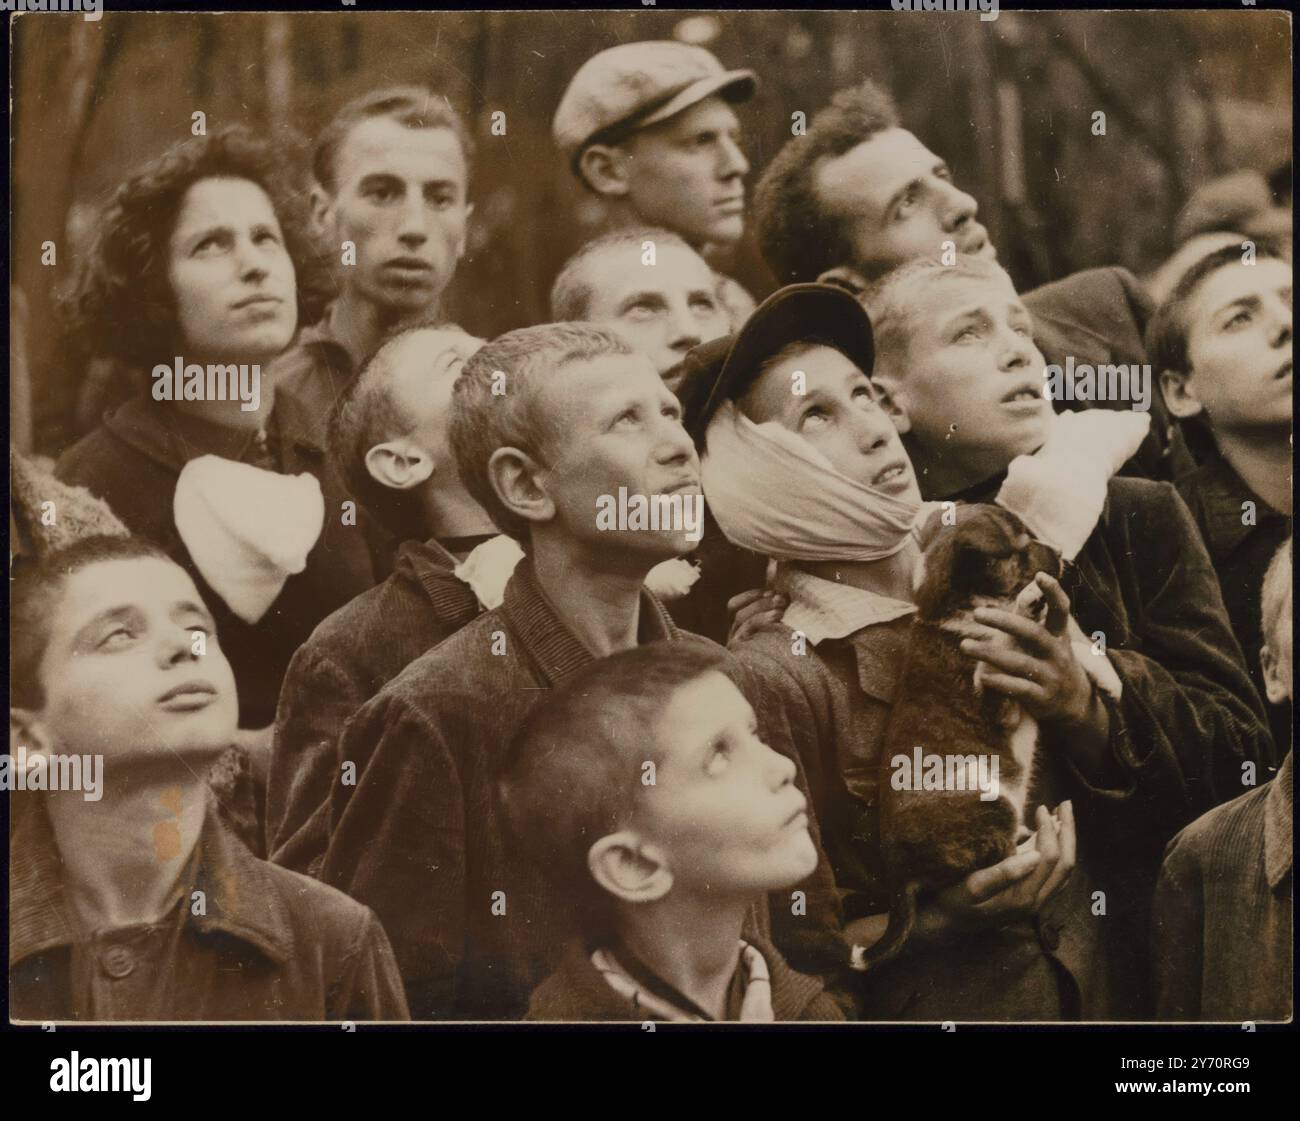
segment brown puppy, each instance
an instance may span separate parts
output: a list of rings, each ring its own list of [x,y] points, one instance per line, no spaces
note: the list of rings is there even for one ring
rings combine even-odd
[[[955,507],[955,525],[944,525],[943,511],[933,514],[922,533],[923,558],[915,580],[917,609],[896,702],[885,735],[879,786],[879,849],[893,901],[885,935],[853,964],[866,971],[899,953],[915,922],[917,892],[949,886],[977,870],[1012,856],[1024,828],[1025,803],[1038,742],[1037,723],[1013,699],[981,688],[979,669],[959,648],[964,637],[990,633],[971,618],[977,606],[996,606],[1038,618],[1045,605],[1034,578],[1038,572],[1061,576],[1060,553],[1032,538],[1018,516],[992,504]]]

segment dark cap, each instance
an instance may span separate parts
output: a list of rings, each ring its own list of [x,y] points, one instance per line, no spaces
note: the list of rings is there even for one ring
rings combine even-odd
[[[684,423],[698,446],[702,447],[707,426],[722,402],[741,397],[757,378],[761,365],[790,343],[803,341],[830,346],[844,354],[869,378],[874,364],[874,344],[871,322],[865,310],[851,294],[839,287],[817,283],[800,283],[781,288],[757,307],[738,332],[692,348],[681,364],[682,377],[679,392],[684,412]]]

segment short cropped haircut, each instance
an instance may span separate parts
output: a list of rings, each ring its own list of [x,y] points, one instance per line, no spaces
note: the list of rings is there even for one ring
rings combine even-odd
[[[987,259],[959,254],[952,265],[945,265],[933,258],[919,258],[896,267],[869,286],[861,297],[873,325],[877,369],[881,371],[882,359],[891,364],[905,365],[910,337],[915,321],[915,295],[918,290],[931,284],[955,280],[1002,281],[1011,284],[1010,277],[1002,267]]]
[[[588,867],[588,852],[595,842],[632,824],[643,786],[642,771],[644,762],[663,763],[663,745],[655,742],[654,729],[676,691],[710,672],[722,672],[726,654],[719,648],[693,642],[661,642],[641,646],[595,661],[552,691],[529,715],[511,743],[499,775],[498,792],[506,825],[520,852],[527,852],[554,883],[558,897],[577,908],[583,934],[605,935],[613,902],[597,887]]]
[[[474,145],[462,118],[446,98],[420,86],[398,86],[372,91],[346,103],[319,134],[312,158],[313,173],[318,183],[332,195],[337,191],[337,158],[339,149],[354,127],[368,120],[386,117],[410,129],[448,128],[457,137],[465,157],[467,174],[472,171]]]
[[[468,360],[453,390],[449,437],[461,479],[471,496],[487,511],[495,526],[527,548],[530,523],[512,513],[498,498],[489,478],[488,463],[494,452],[503,447],[514,447],[544,463],[543,447],[557,433],[544,431],[536,407],[538,385],[572,363],[592,360],[611,355],[629,355],[634,352],[620,337],[605,329],[582,323],[553,323],[514,330],[487,343]]]
[[[550,293],[550,312],[553,321],[581,321],[587,318],[594,291],[593,283],[585,271],[594,259],[604,252],[622,249],[632,249],[640,254],[644,242],[651,241],[657,246],[668,245],[695,252],[679,234],[654,226],[613,231],[589,240],[568,258],[557,276]]]
[[[97,535],[87,537],[43,555],[24,555],[14,561],[11,580],[11,704],[19,708],[40,709],[46,701],[40,669],[49,641],[49,626],[66,579],[84,569],[105,562],[149,558],[175,563],[162,548],[139,537]]]
[[[763,172],[755,188],[754,211],[758,244],[765,260],[782,284],[811,281],[833,267],[852,263],[853,249],[842,217],[827,213],[814,181],[822,161],[843,155],[881,132],[899,126],[898,112],[890,95],[869,79],[855,87],[836,93],[828,106],[815,114],[806,135],[791,137]]]
[[[1261,632],[1264,644],[1277,653],[1282,626],[1291,627],[1293,589],[1292,540],[1289,536],[1278,549],[1269,564],[1264,577],[1261,596]]]
[[[275,146],[241,126],[229,126],[206,136],[187,138],[132,172],[119,187],[103,212],[95,236],[63,301],[64,325],[73,344],[87,357],[111,357],[143,373],[160,361],[168,361],[182,349],[176,303],[169,276],[170,240],[187,191],[197,182],[212,178],[237,178],[253,182],[267,194],[285,238],[285,247],[297,274],[299,324],[313,322],[330,294],[328,275],[305,229],[306,190]]]
[[[1244,267],[1242,246],[1234,244],[1214,251],[1198,261],[1187,270],[1152,316],[1146,332],[1146,348],[1157,373],[1168,371],[1186,374],[1190,367],[1187,346],[1190,327],[1187,317],[1188,305],[1203,284],[1213,275],[1222,269],[1235,265]],[[1283,260],[1275,247],[1260,241],[1256,246],[1256,260],[1265,259]]]
[[[366,458],[370,450],[381,443],[407,436],[414,430],[415,421],[396,399],[394,392],[395,361],[402,344],[414,334],[438,330],[430,326],[416,326],[399,331],[384,341],[345,388],[330,413],[327,444],[330,458],[349,491],[400,542],[424,536],[421,506],[414,492],[392,489],[375,480],[366,467]],[[428,355],[430,362],[439,355],[434,352]]]

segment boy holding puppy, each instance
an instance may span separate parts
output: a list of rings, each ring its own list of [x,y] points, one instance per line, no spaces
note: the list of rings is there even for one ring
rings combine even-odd
[[[843,1015],[816,980],[793,971],[767,939],[745,928],[748,914],[767,892],[792,887],[814,872],[819,856],[808,831],[807,801],[796,785],[794,761],[764,744],[751,705],[723,671],[725,655],[714,647],[656,643],[604,658],[562,685],[530,715],[512,747],[500,781],[502,810],[512,833],[548,871],[558,893],[578,914],[581,934],[555,972],[534,991],[527,1016],[542,1020],[840,1020]]]
[[[863,297],[876,331],[876,397],[894,419],[927,500],[997,501],[1018,513],[1037,536],[1059,546],[1071,562],[1060,582],[1043,577],[1053,616],[1073,616],[1093,647],[1080,652],[1063,631],[991,609],[978,609],[975,620],[1007,634],[1010,645],[968,639],[964,650],[994,670],[985,683],[1014,698],[1041,721],[1053,705],[1071,714],[1048,727],[1042,751],[1050,764],[1043,788],[1074,802],[1079,822],[1079,873],[1075,886],[1094,880],[1078,914],[1092,914],[1091,922],[1043,928],[1043,941],[1080,984],[1084,1016],[1140,1016],[1146,1001],[1145,922],[1161,854],[1169,838],[1197,814],[1241,792],[1243,764],[1268,759],[1270,743],[1263,715],[1229,624],[1214,572],[1190,514],[1170,484],[1112,476],[1129,449],[1113,444],[1103,424],[1120,420],[1095,411],[1057,418],[1046,395],[1045,361],[1034,340],[1034,323],[1006,272],[990,261],[960,256],[952,266],[920,260],[889,273]],[[1118,679],[1119,697],[1103,691],[1081,671],[1093,658],[1108,661]]]

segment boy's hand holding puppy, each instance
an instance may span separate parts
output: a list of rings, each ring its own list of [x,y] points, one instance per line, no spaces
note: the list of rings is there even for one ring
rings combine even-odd
[[[1041,806],[1037,812],[1037,831],[1019,845],[1017,853],[994,865],[977,870],[963,880],[937,893],[919,907],[913,938],[942,938],[985,926],[1003,926],[1018,919],[1032,917],[1068,879],[1076,860],[1076,836],[1072,802],[1063,802],[1054,813]],[[869,948],[883,935],[887,922],[887,914],[867,916],[846,924],[845,935],[850,944]]]
[[[999,608],[979,607],[974,610],[974,621],[999,633],[986,639],[968,638],[961,643],[961,651],[982,663],[982,684],[1014,699],[1048,731],[1047,743],[1059,742],[1085,775],[1095,776],[1106,766],[1110,716],[1093,682],[1076,657],[1069,631],[1071,605],[1067,594],[1055,578],[1042,571],[1035,576],[1035,584],[1042,592],[1047,614],[1043,622]]]

